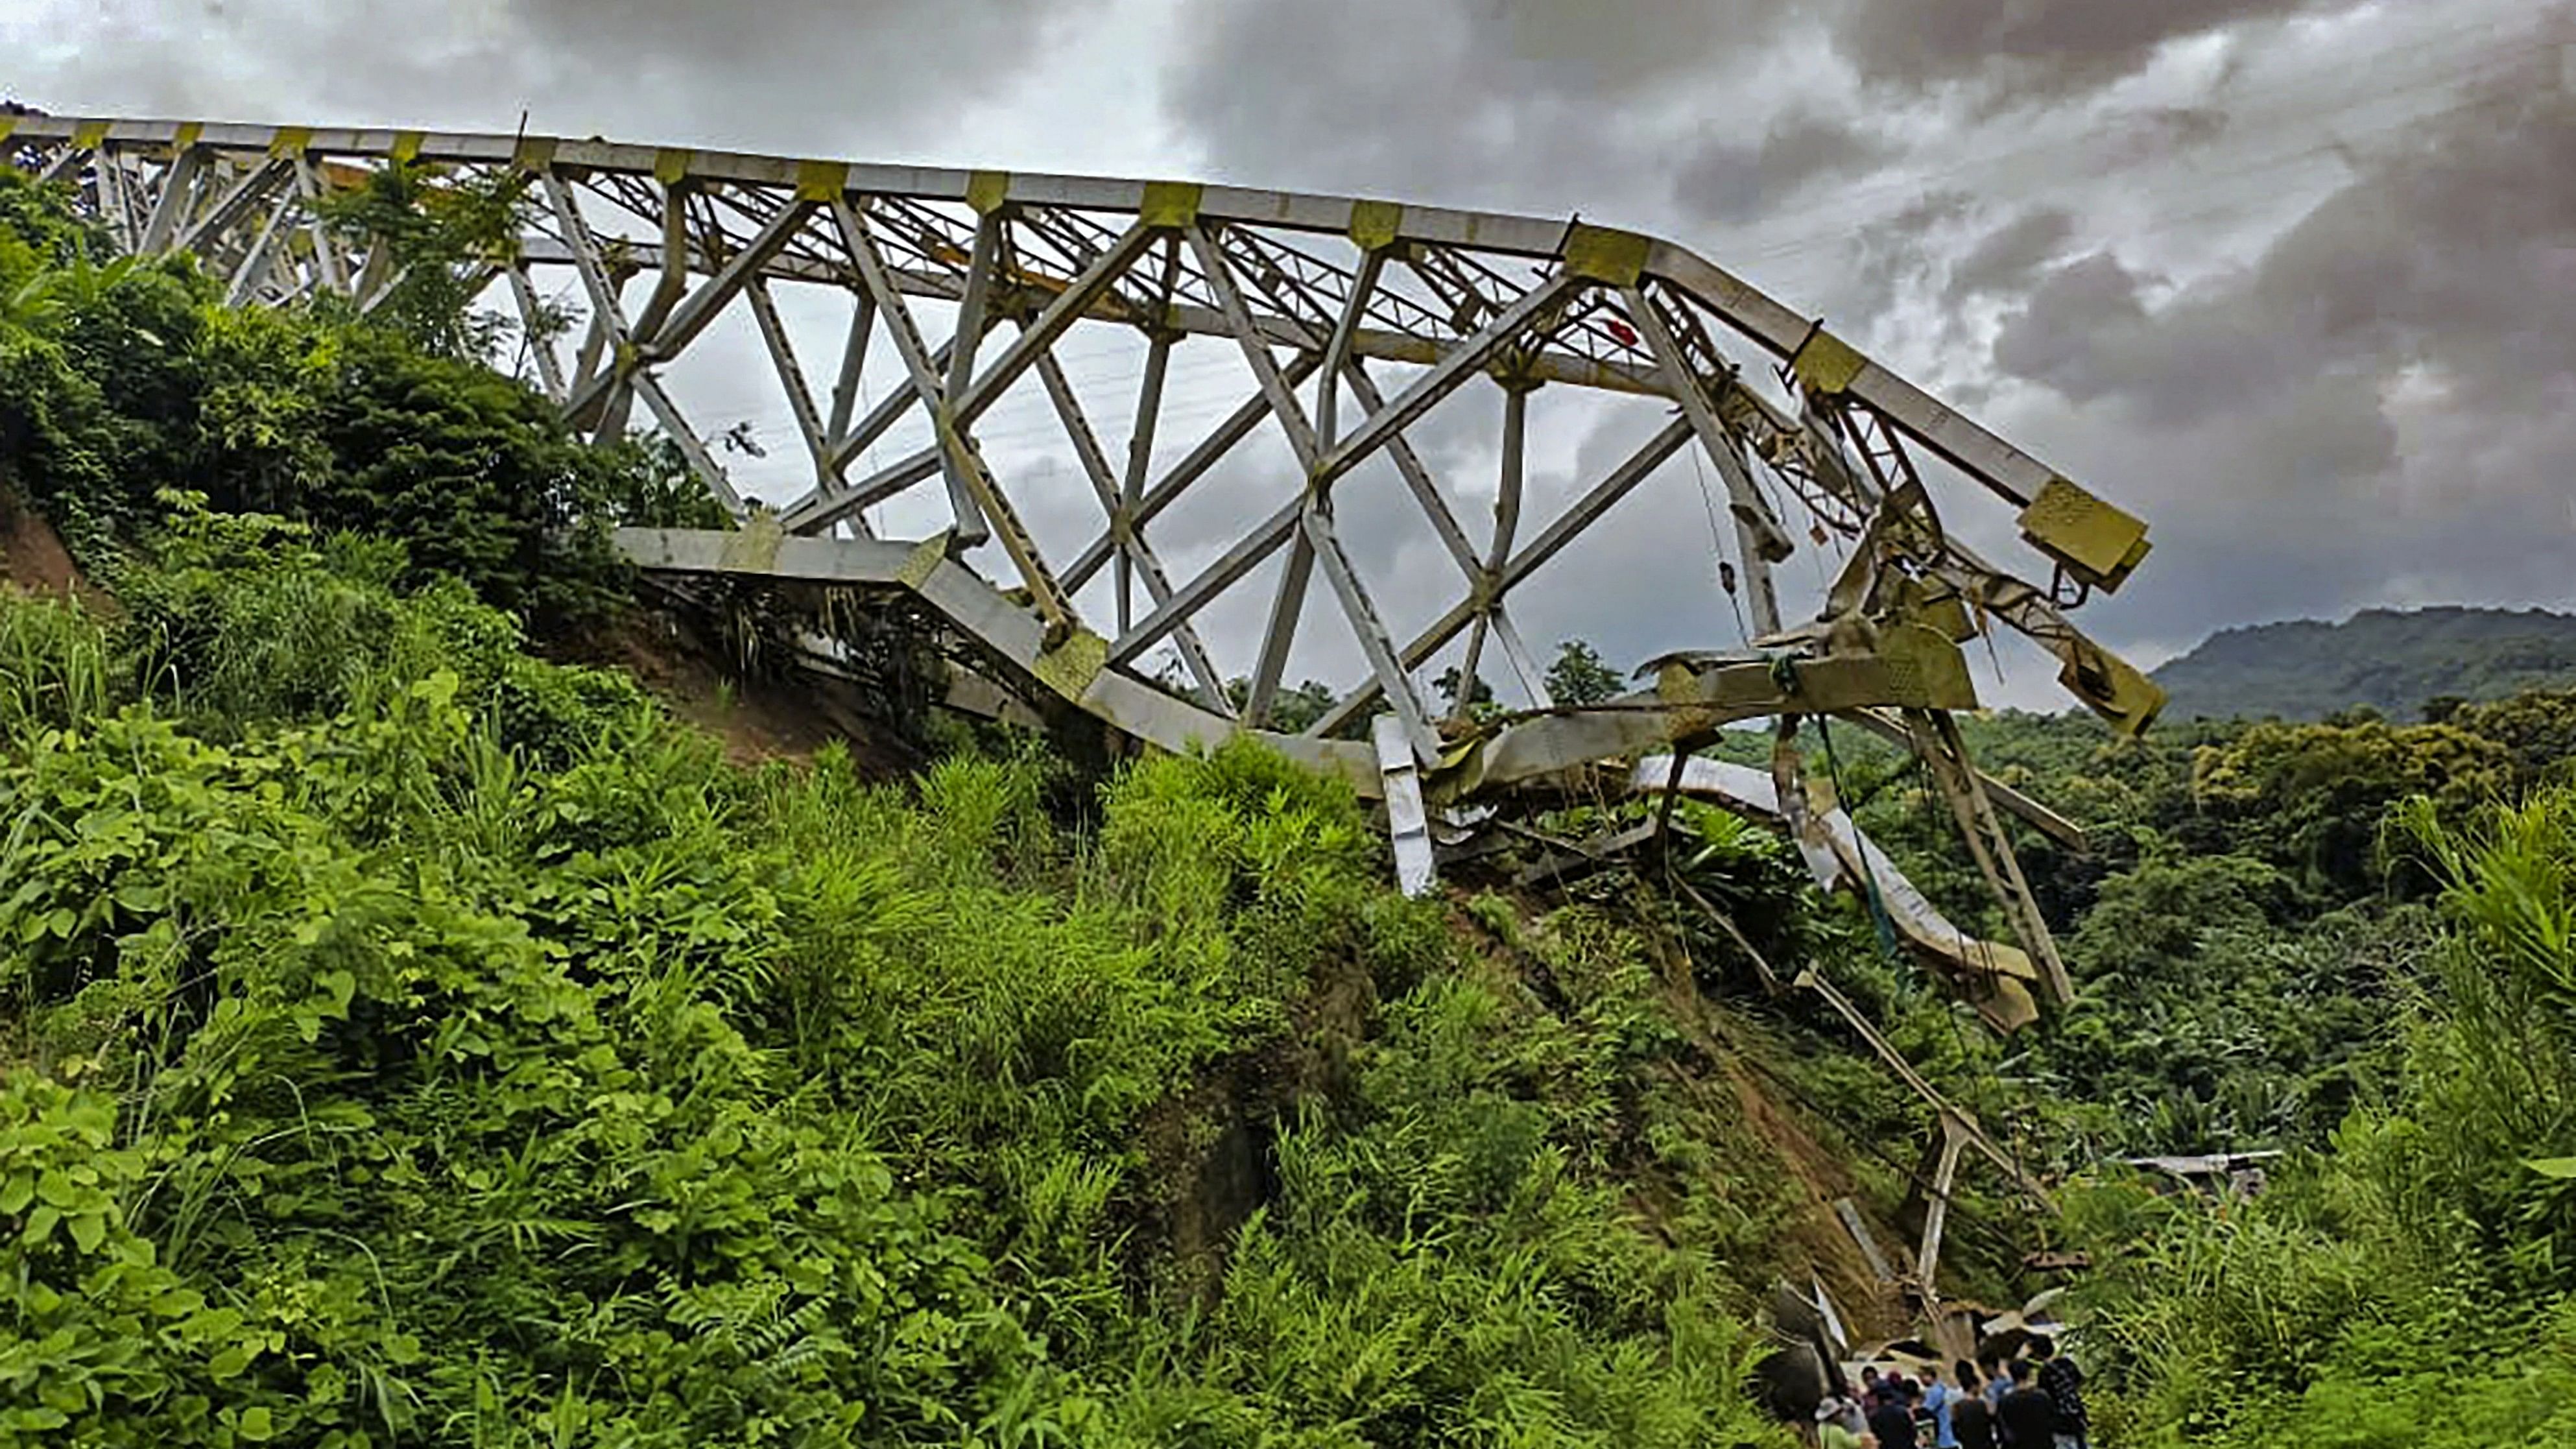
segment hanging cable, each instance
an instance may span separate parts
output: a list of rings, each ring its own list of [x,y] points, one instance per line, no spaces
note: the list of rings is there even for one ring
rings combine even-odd
[[[1856,821],[1852,824],[1855,852],[1860,861],[1866,898],[1882,951],[1895,966],[1903,964],[1892,921],[1877,883],[1866,837],[1861,834]],[[1815,716],[1838,808],[1845,797],[1845,788],[1828,716]]]
[[[1690,451],[1694,474],[1702,498],[1711,538],[1711,555],[1715,563],[1716,579],[1733,612],[1740,642],[1750,647],[1752,638],[1738,595],[1734,570],[1725,557],[1722,532],[1712,491],[1708,483],[1699,450],[1693,447]]]

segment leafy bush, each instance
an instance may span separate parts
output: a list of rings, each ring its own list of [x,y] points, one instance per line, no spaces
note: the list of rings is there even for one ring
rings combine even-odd
[[[408,330],[324,310],[248,312],[222,307],[218,287],[183,258],[97,263],[65,198],[14,172],[0,172],[0,471],[86,542],[134,534],[159,516],[158,491],[182,484],[204,495],[216,512],[274,512],[328,533],[361,532],[405,541],[404,585],[450,576],[544,632],[592,623],[624,593],[624,569],[606,543],[605,529],[626,519],[710,523],[702,488],[688,507],[670,487],[671,458],[643,445],[594,449],[575,440],[542,395],[448,346],[426,321]],[[396,308],[393,319],[433,314],[451,298]]]
[[[1725,1265],[1643,1230],[1614,1186],[1622,1096],[1670,1047],[1637,946],[1609,921],[1576,913],[1530,937],[1571,1001],[1569,1017],[1463,977],[1435,912],[1389,893],[1350,792],[1249,746],[1131,766],[1105,787],[1090,829],[1053,813],[1042,757],[952,757],[907,790],[862,784],[842,755],[743,772],[611,677],[528,659],[512,618],[451,588],[399,594],[403,560],[381,547],[177,498],[152,544],[109,569],[123,607],[105,624],[53,603],[0,598],[8,732],[0,741],[0,997],[16,1063],[0,1087],[0,1265],[23,1285],[0,1360],[0,1443],[1094,1443],[1621,1442],[1759,1441],[1738,1383],[1756,1350]],[[1355,973],[1388,1022],[1341,1095],[1208,1095],[1282,1052],[1311,992]],[[1280,1187],[1212,1241],[1214,1278],[1182,1272],[1161,1227],[1221,1132],[1246,1133]]]

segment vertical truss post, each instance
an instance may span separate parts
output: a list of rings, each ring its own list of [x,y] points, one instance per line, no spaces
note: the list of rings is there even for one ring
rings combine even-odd
[[[524,266],[515,264],[506,269],[514,300],[521,319],[523,333],[549,398],[561,409],[569,402],[569,395],[560,360],[554,346],[542,303]]]
[[[167,250],[192,201],[196,186],[208,167],[208,153],[199,146],[184,145],[177,148],[161,179],[161,188],[136,250],[149,255]]]
[[[1302,613],[1315,559],[1314,543],[1303,523],[1292,537],[1266,621],[1244,712],[1245,720],[1257,726],[1266,723]],[[1310,497],[1305,506],[1313,515],[1330,520],[1329,496]]]
[[[661,182],[661,241],[662,271],[644,307],[627,327],[629,340],[639,346],[653,340],[665,320],[687,291],[691,251],[688,233],[688,202],[695,193],[695,184],[684,178]]]
[[[1488,628],[1501,604],[1502,572],[1514,544],[1522,503],[1527,400],[1536,385],[1517,378],[1504,381],[1504,418],[1501,445],[1501,465],[1495,509],[1495,526],[1491,548],[1483,567],[1471,580],[1481,602],[1469,632],[1457,706],[1459,717],[1464,719],[1474,696]]]
[[[837,457],[843,439],[847,437],[863,380],[864,368],[876,316],[875,300],[863,289],[854,289],[852,295],[852,313],[845,338],[840,367],[831,395],[831,408],[825,435]]]
[[[2073,1000],[2073,988],[2048,927],[2028,887],[2007,834],[1969,760],[1955,720],[1944,711],[1908,709],[1902,712],[1916,749],[1961,828],[1962,834],[1987,884],[2000,903],[2020,945],[2040,968],[2043,984],[2052,1003],[2062,1008]]]
[[[1122,633],[1132,627],[1133,553],[1141,544],[1141,522],[1137,516],[1143,501],[1145,478],[1150,469],[1169,360],[1176,333],[1159,328],[1152,331],[1129,438],[1128,454],[1111,523],[1111,536],[1118,549],[1115,586],[1118,627]]]
[[[1316,430],[1320,444],[1328,450],[1339,441],[1339,392],[1342,373],[1351,363],[1351,354],[1356,332],[1385,265],[1387,250],[1373,247],[1365,254],[1328,344],[1318,388]],[[1373,410],[1383,403],[1364,401],[1363,405]]]
[[[110,233],[121,250],[133,251],[136,239],[135,215],[130,196],[131,180],[127,174],[120,154],[103,143],[95,153],[93,169],[97,208],[107,220]]]
[[[1940,1118],[1942,1140],[1936,1167],[1930,1185],[1923,1232],[1917,1258],[1917,1280],[1926,1304],[1938,1303],[1937,1276],[1949,1207],[1958,1169],[1967,1141],[1967,1134],[1956,1119],[1945,1111]]]
[[[310,218],[308,228],[322,284],[334,292],[346,295],[350,292],[350,281],[345,262],[321,210],[323,190],[320,178],[308,157],[300,152],[293,158],[297,187]]]
[[[949,360],[942,413],[948,413],[969,386],[985,323],[993,276],[1008,218],[1005,209],[997,203],[980,215],[956,320],[956,346]],[[990,538],[990,528],[978,502],[978,491],[967,476],[967,465],[954,455],[973,445],[960,437],[958,445],[950,448],[946,474],[955,518],[957,546],[966,549]],[[951,422],[950,428],[962,428],[964,424]]]

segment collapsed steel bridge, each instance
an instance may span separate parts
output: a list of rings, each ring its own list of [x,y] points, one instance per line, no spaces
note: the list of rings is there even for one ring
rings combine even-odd
[[[2000,1027],[2070,991],[1998,816],[1998,806],[2057,834],[2070,829],[1974,770],[1950,714],[1977,705],[1960,644],[1990,629],[2018,631],[2053,655],[2073,696],[2124,732],[2146,728],[2162,693],[2068,620],[2090,592],[2118,588],[2148,552],[2143,524],[1939,402],[1813,321],[1676,243],[1587,223],[1205,185],[874,165],[517,135],[209,124],[0,114],[0,161],[69,187],[126,252],[192,254],[238,304],[381,306],[410,266],[397,243],[336,217],[326,200],[396,168],[431,196],[477,186],[512,199],[515,234],[456,268],[469,292],[517,309],[528,369],[580,434],[612,442],[645,423],[669,437],[738,526],[722,531],[622,530],[618,542],[644,569],[910,591],[972,645],[980,671],[1022,697],[1077,708],[1138,739],[1175,750],[1248,732],[1387,801],[1407,887],[1429,878],[1434,826],[1469,829],[1490,804],[1659,750],[1674,754],[1664,793],[1682,791],[1685,752],[1737,720],[1777,720],[1770,805],[1823,874],[1834,860],[1833,802],[1814,800],[1795,747],[1802,718],[1843,717],[1918,752],[2022,948],[1926,953]],[[1666,462],[1686,456],[1720,480],[1747,640],[1655,661],[1650,686],[1600,705],[1556,702],[1511,610],[1514,599]],[[745,312],[809,467],[800,494],[771,506],[745,498],[715,441],[692,423],[673,366]],[[1454,574],[1454,602],[1413,631],[1390,630],[1337,521],[1336,498],[1379,481],[1408,499]],[[1523,518],[1530,408],[1549,392],[1644,412],[1639,445],[1543,521]],[[1040,394],[1097,521],[1082,547],[1047,549],[1026,521],[1035,499],[978,432],[1004,398]],[[1150,530],[1227,466],[1257,452],[1290,468],[1202,568],[1176,577]],[[1293,647],[1319,616],[1339,616],[1367,666],[1304,731],[1270,727]],[[1498,459],[1488,527],[1469,528],[1459,482],[1432,467],[1424,420],[1481,392]],[[1114,335],[1142,361],[1120,439],[1093,423],[1060,346],[1075,336]],[[1230,356],[1249,394],[1173,456],[1175,356]],[[1942,511],[1980,490],[2013,511],[2042,583],[1990,563],[1944,527]],[[1230,679],[1205,626],[1213,607],[1280,555],[1249,667]],[[1785,618],[1772,575],[1785,559],[1832,545],[1832,581],[1814,617]],[[876,537],[870,510],[909,497],[939,510],[926,536]],[[787,318],[831,308],[839,352],[816,372]],[[1471,720],[1478,681],[1509,673],[1527,708]],[[1453,714],[1427,700],[1419,676],[1442,659],[1459,671]],[[889,461],[879,445],[927,435]]]

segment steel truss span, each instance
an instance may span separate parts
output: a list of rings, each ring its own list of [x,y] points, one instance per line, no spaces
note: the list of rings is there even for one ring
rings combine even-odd
[[[620,541],[645,568],[779,576],[916,592],[980,647],[996,674],[1168,746],[1250,729],[1372,791],[1421,789],[1437,808],[1768,715],[1785,720],[1783,757],[1797,717],[1877,711],[1928,756],[1984,870],[2009,896],[2020,884],[1991,807],[1940,711],[1973,705],[1959,642],[2001,626],[2047,648],[2075,697],[2125,730],[2144,728],[2162,696],[2067,618],[2091,590],[2116,588],[2147,553],[2144,525],[1933,398],[1821,326],[1676,243],[1586,223],[1207,185],[873,165],[526,136],[210,124],[0,115],[0,161],[71,187],[126,251],[193,253],[238,302],[285,306],[332,293],[363,311],[383,304],[405,271],[394,245],[325,217],[322,201],[388,167],[412,168],[429,187],[507,186],[517,198],[517,237],[463,267],[467,287],[518,314],[524,368],[586,437],[663,432],[742,527],[722,533],[629,532]],[[1513,610],[1538,577],[1582,566],[1576,544],[1666,463],[1700,470],[1727,519],[1723,549],[1751,641],[1661,660],[1650,686],[1601,707],[1559,708]],[[767,505],[745,499],[720,438],[694,427],[689,361],[728,334],[794,427],[799,483]],[[1380,485],[1429,540],[1452,603],[1402,630],[1391,626],[1336,504]],[[1638,413],[1633,451],[1536,518],[1526,459],[1532,409],[1563,400]],[[1322,627],[1366,664],[1301,736],[1269,731],[1295,648]],[[1981,490],[2014,511],[2039,583],[2008,573],[1948,534],[1941,511]],[[1511,680],[1528,707],[1480,724],[1446,718],[1419,678],[1443,660],[1475,682]],[[1192,570],[1170,568],[1155,529],[1254,467],[1277,486],[1192,531]],[[1833,582],[1815,618],[1783,618],[1773,571],[1801,550],[1822,552]],[[1014,397],[1047,418],[1049,466],[1023,467],[981,426]],[[1180,362],[1215,354],[1242,389],[1213,421],[1172,387]],[[1118,397],[1085,399],[1077,361],[1102,338],[1135,361]],[[1229,672],[1211,619],[1230,606],[1258,635]],[[1458,477],[1460,417],[1479,440],[1477,478]],[[905,511],[930,526],[882,539],[870,523]],[[827,315],[833,347],[796,334]],[[1696,501],[1675,528],[1714,529]]]

